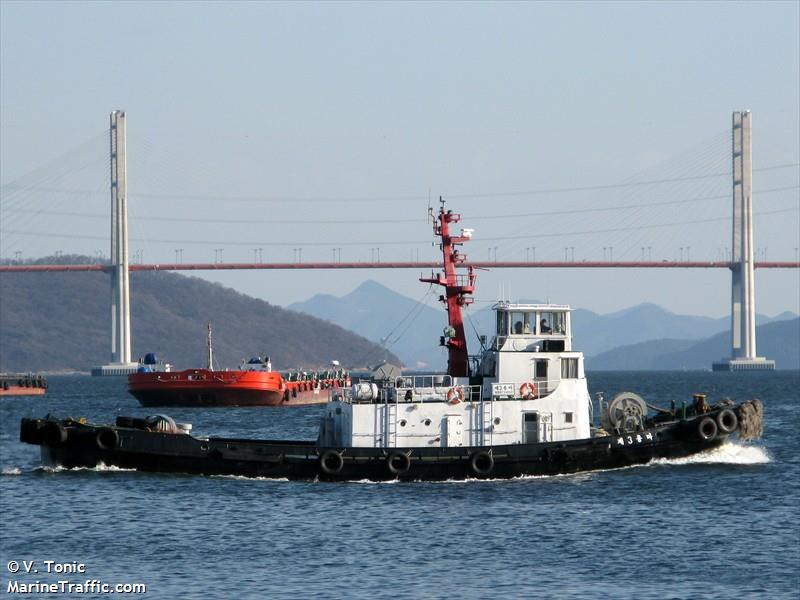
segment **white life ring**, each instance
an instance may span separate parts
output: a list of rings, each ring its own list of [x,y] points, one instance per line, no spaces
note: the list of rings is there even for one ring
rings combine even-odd
[[[462,387],[455,387],[448,390],[446,397],[449,404],[453,405],[461,403],[464,399],[464,393]]]
[[[537,391],[535,383],[531,382],[525,382],[520,386],[519,391],[519,395],[524,399],[530,399],[536,396]]]

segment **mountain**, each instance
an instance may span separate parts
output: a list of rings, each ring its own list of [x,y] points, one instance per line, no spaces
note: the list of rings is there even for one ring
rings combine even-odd
[[[382,343],[402,360],[409,367],[423,369],[442,369],[446,363],[446,353],[438,344],[438,337],[447,323],[447,315],[436,299],[438,295],[426,296],[427,303],[417,301],[397,293],[374,281],[367,280],[347,295],[340,297],[320,293],[305,301],[286,306],[288,310],[307,314],[339,325],[377,343]]]
[[[573,318],[574,345],[588,356],[592,356],[621,345],[657,339],[703,339],[725,330],[727,323],[708,317],[677,315],[653,303],[644,303],[619,311],[601,316],[586,310],[575,310]]]
[[[306,301],[289,305],[289,309],[306,313],[350,329],[378,343],[382,341],[408,365],[423,368],[443,369],[446,364],[446,353],[437,344],[437,339],[446,323],[446,314],[439,304],[430,298],[427,306],[395,292],[374,281],[367,281],[345,296],[317,295]],[[645,303],[612,313],[603,315],[584,309],[574,309],[572,315],[574,346],[590,358],[620,347],[655,340],[678,352],[697,342],[727,331],[730,326],[730,317],[716,318],[675,314],[655,304]],[[494,326],[494,315],[489,307],[477,310],[472,306],[465,311],[467,335],[471,350],[476,352],[475,330],[491,339]],[[759,324],[798,317],[793,313],[788,312],[772,317],[757,315],[755,321]],[[659,349],[657,344],[650,352],[655,355]],[[723,351],[716,359],[728,353]],[[519,302],[535,302],[523,299]]]
[[[619,347],[607,352],[602,353],[587,360],[587,367],[591,370],[630,370],[683,369],[688,370],[709,369],[714,361],[730,355],[730,330],[701,341],[665,339],[648,341]],[[800,317],[788,320],[770,322],[756,328],[756,334],[758,354],[774,360],[778,369],[800,369]]]
[[[364,338],[326,321],[298,314],[201,279],[172,273],[132,272],[131,277],[132,332],[134,358],[152,350],[178,368],[204,366],[206,361],[206,322],[212,320],[215,357],[218,366],[235,367],[244,358],[260,353],[269,354],[276,369],[321,367],[336,359],[349,368],[361,368],[387,360],[398,363],[397,357]],[[96,272],[74,273],[0,273],[0,371],[29,371],[87,370],[92,366],[107,363],[110,357],[110,284],[108,275]]]

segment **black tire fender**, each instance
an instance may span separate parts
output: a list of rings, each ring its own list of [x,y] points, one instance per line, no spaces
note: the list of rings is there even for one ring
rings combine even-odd
[[[41,445],[45,439],[45,426],[46,424],[39,420],[33,419],[23,418],[21,422],[20,431],[20,441],[27,444]]]
[[[733,410],[726,408],[717,413],[716,422],[719,432],[726,435],[731,433],[737,430],[739,422],[736,414]]]
[[[53,422],[49,422],[45,425],[43,438],[46,445],[54,447],[63,445],[68,440],[68,433],[65,427],[61,423]]]
[[[95,436],[97,446],[102,450],[115,450],[119,445],[119,435],[115,428],[108,427],[102,427]]]
[[[711,441],[716,437],[718,430],[717,422],[712,417],[705,417],[699,421],[697,425],[697,433],[700,440],[705,441]]]
[[[411,462],[409,455],[405,453],[397,451],[394,451],[387,456],[386,463],[391,475],[401,475],[406,473],[410,470]]]
[[[327,450],[320,455],[319,464],[322,471],[327,475],[333,475],[338,474],[343,469],[344,461],[341,453],[334,450]]]
[[[469,463],[473,473],[478,476],[484,476],[489,474],[493,470],[494,464],[494,460],[491,453],[483,450],[472,453]]]

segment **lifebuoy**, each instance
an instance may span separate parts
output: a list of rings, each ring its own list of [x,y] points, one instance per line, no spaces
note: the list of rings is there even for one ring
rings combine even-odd
[[[324,474],[331,475],[337,474],[343,469],[343,458],[341,453],[333,450],[326,450],[320,457],[320,467]]]
[[[474,474],[480,476],[488,475],[493,470],[494,464],[494,460],[491,453],[486,451],[477,451],[470,456],[470,467]]]
[[[448,390],[446,396],[447,402],[452,405],[460,403],[464,400],[464,395],[462,387],[455,387]]]
[[[411,465],[410,457],[406,453],[395,451],[390,453],[386,461],[388,469],[392,475],[398,475],[407,473],[410,469]]]
[[[536,396],[537,390],[535,383],[531,382],[525,382],[520,386],[519,391],[519,395],[524,399],[530,399]]]
[[[704,441],[711,441],[716,437],[718,430],[716,421],[710,417],[704,417],[698,424],[697,429],[697,433],[700,439]]]
[[[720,432],[724,434],[729,434],[735,431],[738,426],[738,418],[734,411],[728,408],[725,408],[719,412],[716,418],[716,423]]]
[[[119,444],[119,435],[116,430],[109,427],[105,427],[100,429],[96,436],[96,445],[102,450],[113,450],[117,448]]]

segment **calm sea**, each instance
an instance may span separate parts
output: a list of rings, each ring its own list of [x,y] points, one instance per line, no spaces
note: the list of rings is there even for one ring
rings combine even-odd
[[[800,391],[798,372],[728,374],[672,373],[590,373],[591,392],[639,391],[650,402],[667,405],[703,390],[711,400],[761,398],[766,409],[765,438],[757,443],[734,443],[706,455],[627,469],[569,476],[442,483],[313,483],[138,473],[114,470],[47,471],[39,467],[38,448],[17,442],[20,417],[53,414],[110,423],[119,414],[143,416],[152,413],[126,394],[123,380],[82,377],[52,377],[46,398],[0,398],[0,595],[7,595],[9,583],[146,583],[148,598],[797,598],[800,587]],[[192,422],[196,433],[259,437],[314,438],[320,406],[288,409],[162,409],[182,422]],[[85,574],[47,573],[46,561],[85,564]],[[32,560],[38,572],[23,573]],[[27,597],[58,597],[35,592]],[[74,593],[65,597],[99,597]]]

